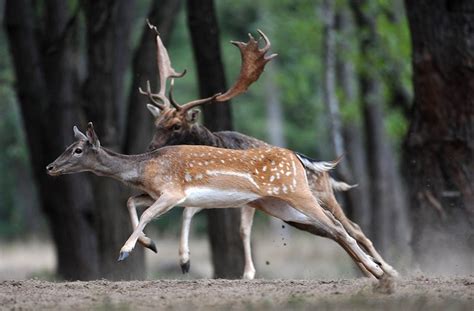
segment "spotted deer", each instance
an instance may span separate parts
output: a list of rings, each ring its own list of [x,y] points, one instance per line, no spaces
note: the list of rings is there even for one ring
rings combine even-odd
[[[164,147],[147,153],[136,155],[123,155],[102,147],[91,122],[89,124],[85,135],[74,126],[75,141],[52,163],[46,167],[47,173],[53,176],[89,171],[97,175],[110,177],[146,192],[153,200],[153,204],[143,212],[130,237],[120,250],[119,261],[126,259],[134,248],[146,225],[152,220],[171,210],[175,205],[192,206],[203,209],[214,208],[227,208],[243,206],[260,210],[308,232],[334,240],[366,271],[377,278],[381,278],[384,274],[379,262],[364,252],[331,212],[323,208],[312,194],[308,184],[305,168],[310,160],[286,149],[269,146],[257,149],[235,150],[204,146],[180,145]],[[323,165],[316,163],[313,169],[323,172],[337,164],[328,162]]]
[[[179,105],[173,98],[174,79],[185,76],[186,70],[178,74],[173,68],[168,54],[155,27],[149,24],[150,28],[156,31],[157,59],[160,85],[158,94],[152,93],[149,82],[144,90],[140,89],[141,93],[149,98],[151,103],[146,106],[154,117],[155,133],[149,146],[149,150],[171,145],[204,145],[232,149],[271,148],[269,144],[255,138],[233,131],[212,132],[197,122],[199,110],[193,108],[206,103],[215,102],[223,102],[241,94],[257,79],[263,71],[265,64],[277,55],[265,56],[272,45],[263,32],[258,31],[265,44],[263,48],[259,48],[258,43],[249,33],[249,42],[231,42],[240,49],[242,62],[240,73],[234,85],[224,95],[215,95],[212,101],[208,99],[194,101],[184,105]],[[349,220],[336,200],[334,190],[345,191],[354,187],[345,183],[334,180],[324,168],[324,162],[318,163],[310,159],[302,162],[305,166],[307,178],[314,197],[329,211],[339,220],[349,234],[375,258],[382,263],[382,269],[390,275],[397,275],[396,270],[386,263],[373,246],[372,242],[364,235],[359,226]],[[243,242],[245,255],[245,265],[243,279],[254,279],[255,270],[251,255],[250,236],[255,209],[244,206],[241,210],[241,237]],[[181,233],[179,250],[180,262],[183,273],[188,272],[190,265],[190,255],[188,242],[191,221],[193,216],[202,209],[194,207],[186,207],[183,212]],[[128,207],[134,223],[138,222],[136,208],[152,205],[153,200],[146,195],[129,198]],[[155,249],[154,242],[146,238],[139,240],[143,246]],[[165,96],[167,79],[170,80],[169,95]],[[367,276],[371,275],[361,267]]]

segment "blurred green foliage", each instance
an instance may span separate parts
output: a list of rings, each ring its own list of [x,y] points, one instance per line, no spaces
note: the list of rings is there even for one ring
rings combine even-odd
[[[328,158],[332,153],[327,147],[329,143],[327,111],[322,100],[322,80],[323,76],[322,55],[323,31],[321,7],[322,1],[299,0],[259,1],[244,0],[240,1],[220,0],[216,2],[220,26],[223,60],[225,64],[228,86],[232,83],[239,72],[240,58],[238,50],[228,42],[232,40],[247,41],[247,32],[257,36],[256,29],[262,29],[272,41],[271,52],[279,55],[271,64],[274,81],[280,93],[284,119],[284,131],[288,147],[313,157]],[[395,145],[399,146],[407,130],[407,120],[400,110],[390,105],[392,79],[396,78],[411,94],[410,36],[405,14],[397,1],[380,0],[368,1],[365,10],[376,17],[376,28],[379,41],[372,55],[360,55],[357,42],[367,34],[359,32],[355,27],[346,33],[336,33],[337,41],[345,43],[348,48],[338,52],[340,57],[353,63],[357,72],[372,71],[384,82],[383,98],[386,128]],[[0,34],[0,139],[0,238],[22,233],[24,225],[19,201],[15,199],[19,171],[28,171],[28,153],[22,129],[22,122],[14,91],[13,70],[9,58],[4,28]],[[175,70],[188,69],[188,75],[176,82],[175,98],[181,103],[198,97],[196,74],[184,9],[178,16],[169,46],[169,52]],[[266,140],[268,136],[266,123],[265,98],[265,74],[242,96],[233,100],[232,106],[235,129],[246,134]],[[337,93],[341,103],[341,114],[344,122],[362,120],[359,98],[347,98],[339,88]],[[140,8],[137,12],[131,41],[134,49],[138,43],[146,9],[151,1],[138,1]],[[176,210],[157,222],[157,229],[177,234],[180,209]],[[338,0],[337,11],[350,10],[347,1]],[[205,221],[201,214],[194,227],[204,231]],[[127,74],[126,85],[130,85],[131,74]],[[71,5],[72,12],[76,5]]]

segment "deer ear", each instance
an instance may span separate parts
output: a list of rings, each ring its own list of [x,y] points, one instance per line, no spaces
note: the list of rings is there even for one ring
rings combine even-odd
[[[88,140],[86,136],[86,135],[83,134],[77,127],[78,126],[74,126],[73,129],[75,139],[82,141],[86,141]]]
[[[153,116],[153,117],[157,118],[160,114],[161,112],[159,108],[153,105],[149,104],[147,104],[147,107],[149,111],[150,111]]]
[[[199,109],[192,109],[191,111],[187,112],[186,118],[188,122],[195,123],[197,121],[200,111]]]
[[[90,122],[88,124],[87,132],[86,130],[87,139],[91,145],[95,148],[100,148],[100,142],[97,135],[94,130],[93,124],[94,123]]]

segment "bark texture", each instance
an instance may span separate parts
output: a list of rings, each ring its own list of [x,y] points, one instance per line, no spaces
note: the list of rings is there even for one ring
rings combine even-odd
[[[415,96],[410,127],[405,143],[405,163],[410,192],[410,209],[413,220],[412,246],[416,257],[424,270],[439,269],[454,272],[472,271],[472,256],[474,249],[474,59],[474,3],[470,1],[457,1],[424,0],[420,1],[405,1],[412,38],[413,54],[413,77]]]
[[[112,149],[120,151],[121,142],[120,135],[121,131],[119,113],[124,101],[123,78],[129,56],[129,35],[133,2],[124,0],[100,1],[91,0],[84,2],[87,30],[87,53],[88,59],[87,68],[88,76],[83,91],[87,120],[93,122],[102,144]],[[128,194],[128,190],[116,181],[94,176],[93,181],[96,206],[96,223],[100,256],[99,269],[101,276],[110,279],[139,279],[144,278],[145,267],[143,248],[137,247],[130,258],[123,262],[117,263],[118,253],[132,231],[132,229],[125,202],[126,197],[120,193]]]
[[[193,46],[194,57],[197,65],[200,97],[207,97],[219,92],[226,90],[226,81],[221,57],[219,35],[219,31],[215,13],[213,0],[187,0],[187,18]],[[243,272],[244,263],[243,248],[240,238],[239,230],[240,224],[240,214],[239,209],[208,210],[208,229],[212,252],[212,258],[215,278],[240,278]],[[211,131],[226,130],[232,129],[232,123],[230,105],[223,103],[214,105],[204,106],[204,122]]]
[[[69,176],[59,179],[48,177],[45,172],[45,166],[64,150],[64,146],[71,142],[72,132],[71,125],[78,124],[79,111],[78,106],[75,62],[73,58],[71,31],[70,27],[74,21],[69,15],[66,2],[57,0],[46,1],[43,19],[45,28],[39,29],[40,24],[30,1],[24,0],[6,1],[5,14],[5,27],[7,31],[10,51],[13,59],[17,84],[17,92],[23,118],[34,175],[39,187],[39,192],[42,208],[49,222],[57,256],[57,274],[62,278],[70,280],[98,278],[98,262],[97,243],[93,222],[94,203],[90,184],[84,175]]]

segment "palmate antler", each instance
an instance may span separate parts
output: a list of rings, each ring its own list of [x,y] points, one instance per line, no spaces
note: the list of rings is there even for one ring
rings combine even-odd
[[[148,81],[146,91],[139,89],[140,93],[147,96],[158,108],[162,109],[172,106],[177,110],[185,112],[195,107],[212,101],[219,102],[227,101],[239,95],[247,90],[249,86],[259,78],[264,69],[265,65],[278,54],[273,54],[269,56],[265,55],[271,47],[271,44],[267,37],[262,31],[257,30],[261,37],[265,42],[264,48],[258,48],[258,40],[255,40],[251,34],[249,34],[249,40],[247,43],[235,41],[230,42],[237,46],[241,52],[242,66],[237,80],[232,87],[223,94],[219,93],[207,98],[195,100],[187,103],[183,105],[179,105],[173,98],[174,78],[180,78],[186,73],[186,69],[181,73],[177,73],[172,67],[167,51],[162,42],[156,27],[147,22],[150,28],[156,32],[157,52],[157,59],[159,72],[160,84],[159,93],[155,94],[151,92],[151,88]],[[167,79],[171,79],[168,97],[165,96]]]
[[[147,88],[144,92],[140,87],[139,89],[140,93],[147,96],[155,105],[161,109],[163,109],[171,104],[174,106],[174,103],[170,103],[169,99],[165,96],[167,79],[172,78],[178,78],[183,77],[186,73],[186,69],[181,73],[177,73],[171,66],[170,58],[169,57],[167,51],[162,42],[158,32],[157,27],[153,25],[147,19],[147,23],[150,29],[156,33],[157,55],[157,60],[159,75],[160,86],[158,95],[152,93],[149,81],[147,81]],[[161,103],[155,100],[155,98],[159,99]]]

